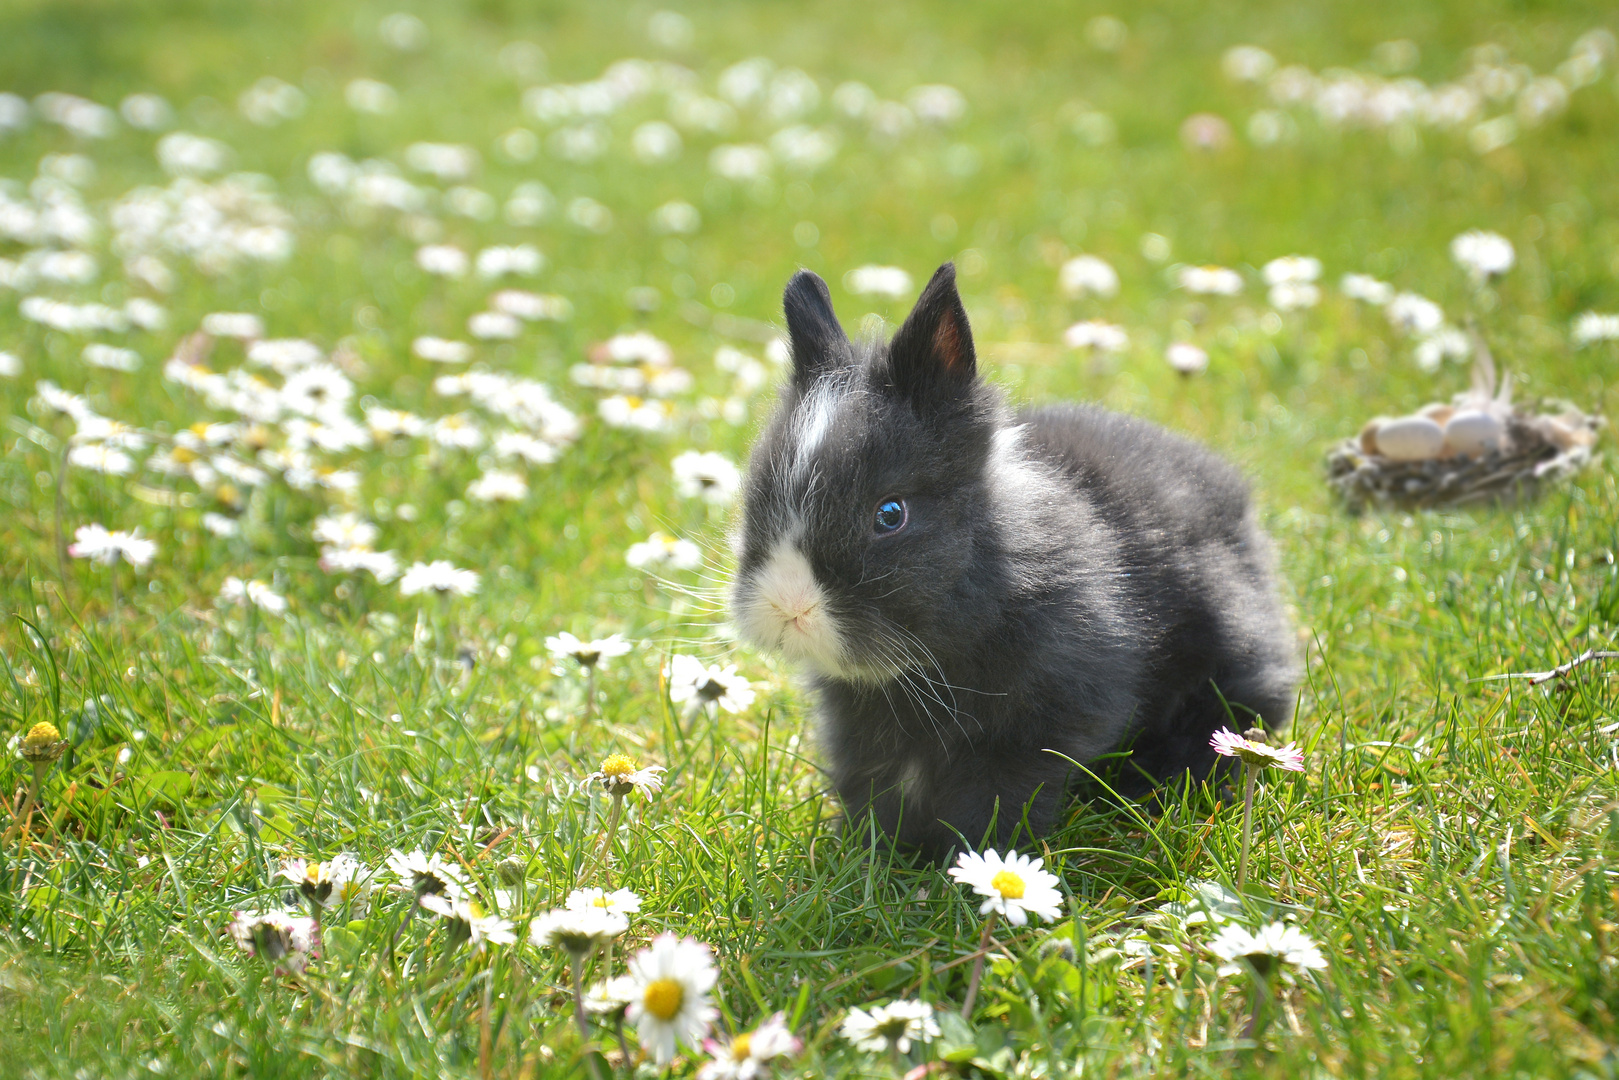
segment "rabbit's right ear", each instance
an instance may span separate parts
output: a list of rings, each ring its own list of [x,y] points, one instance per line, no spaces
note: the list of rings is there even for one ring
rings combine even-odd
[[[848,338],[836,317],[827,285],[819,276],[809,270],[800,270],[790,281],[784,293],[784,309],[789,333],[795,382],[806,388],[820,375],[845,363],[852,351]]]

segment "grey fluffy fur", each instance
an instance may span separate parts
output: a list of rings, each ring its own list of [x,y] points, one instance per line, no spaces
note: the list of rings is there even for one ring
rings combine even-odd
[[[970,329],[948,264],[938,271],[890,343],[852,344],[838,323],[825,284],[809,271],[795,275],[784,297],[794,371],[748,465],[733,604],[758,607],[762,568],[788,542],[809,562],[843,647],[842,661],[810,674],[819,700],[819,738],[836,790],[853,816],[871,812],[890,835],[939,859],[957,847],[1015,843],[1021,822],[1036,836],[1052,828],[1075,766],[1110,755],[1112,785],[1135,796],[1177,776],[1207,777],[1216,766],[1208,736],[1226,723],[1286,725],[1298,676],[1293,633],[1277,595],[1269,541],[1253,520],[1245,483],[1233,468],[1206,449],[1155,426],[1083,404],[1014,411],[978,376]],[[888,497],[906,500],[908,523],[892,536],[873,533],[873,509]],[[754,624],[751,635],[765,648],[782,641]]]

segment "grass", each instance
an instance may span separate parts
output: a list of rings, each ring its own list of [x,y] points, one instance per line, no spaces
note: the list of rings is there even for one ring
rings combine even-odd
[[[175,256],[166,329],[98,336],[143,354],[138,373],[97,371],[78,360],[86,339],[21,318],[16,293],[0,288],[0,345],[23,369],[0,383],[1,712],[8,735],[49,720],[72,745],[45,785],[49,820],[0,820],[0,1072],[20,1076],[585,1076],[563,958],[525,946],[445,956],[444,931],[414,918],[386,960],[406,904],[385,893],[327,918],[324,954],[301,982],[275,977],[222,935],[232,910],[281,904],[280,860],[350,851],[375,868],[392,848],[437,850],[526,914],[558,903],[590,870],[608,803],[579,782],[615,750],[669,767],[664,793],[630,803],[610,872],[645,901],[618,958],[664,928],[713,945],[726,1031],[784,1010],[807,1046],[794,1075],[889,1075],[895,1063],[854,1052],[835,1033],[848,1007],[911,996],[935,1002],[945,1031],[927,1055],[966,1075],[1612,1076],[1618,1028],[1619,724],[1611,673],[1593,664],[1539,688],[1488,676],[1545,669],[1612,640],[1619,621],[1619,490],[1603,461],[1531,506],[1349,516],[1322,484],[1322,450],[1373,415],[1404,412],[1466,386],[1461,365],[1424,374],[1379,313],[1337,295],[1339,274],[1367,270],[1474,320],[1526,391],[1615,411],[1614,346],[1574,349],[1567,327],[1582,310],[1619,310],[1618,88],[1611,67],[1552,120],[1481,156],[1462,133],[1335,130],[1298,111],[1296,139],[1258,148],[1240,134],[1263,94],[1220,77],[1222,50],[1252,40],[1288,63],[1365,68],[1378,41],[1415,39],[1430,84],[1461,75],[1469,48],[1491,39],[1541,73],[1611,13],[1583,4],[1153,5],[1132,14],[1119,52],[1087,43],[1089,17],[1057,5],[691,5],[695,44],[675,52],[709,91],[726,65],[756,53],[811,72],[823,91],[856,77],[893,99],[920,82],[953,83],[971,104],[964,122],[883,144],[844,121],[841,152],[823,171],[734,186],[708,172],[711,137],[689,133],[678,162],[642,167],[624,149],[635,123],[663,114],[654,97],[609,119],[615,144],[598,163],[503,159],[494,143],[525,118],[518,80],[491,57],[514,39],[540,43],[555,81],[592,79],[613,59],[663,55],[644,35],[650,9],[598,5],[420,4],[430,41],[419,53],[384,46],[378,5],[19,2],[0,13],[0,90],[76,92],[106,104],[152,89],[177,104],[181,127],[229,143],[237,167],[268,174],[295,224],[291,259],[214,276]],[[1276,1023],[1247,1039],[1245,981],[1215,977],[1204,930],[1165,926],[1161,905],[1236,876],[1241,800],[1225,789],[1168,793],[1156,810],[1081,802],[1042,847],[1070,908],[1059,927],[1001,933],[972,1017],[957,1019],[981,925],[975,904],[939,872],[891,858],[868,832],[838,830],[791,672],[728,641],[712,600],[723,579],[725,513],[675,494],[668,462],[688,447],[742,457],[768,390],[742,426],[691,416],[661,437],[607,428],[567,369],[612,333],[646,328],[671,344],[703,397],[725,397],[730,378],[708,360],[721,344],[760,354],[786,278],[802,264],[827,276],[846,323],[902,318],[908,303],[850,296],[838,283],[854,265],[892,262],[919,278],[956,257],[986,371],[1020,400],[1090,397],[1207,440],[1247,469],[1273,534],[1309,658],[1294,734],[1309,752],[1305,775],[1260,784],[1248,920],[1288,915],[1320,943],[1330,967],[1283,994]],[[257,311],[271,332],[349,349],[359,394],[430,416],[453,411],[409,346],[422,333],[458,337],[493,287],[421,274],[395,214],[346,212],[305,175],[316,150],[395,160],[416,140],[466,142],[483,155],[473,183],[502,202],[524,180],[543,180],[560,209],[534,227],[438,215],[445,243],[536,243],[549,266],[529,287],[569,298],[573,317],[478,347],[477,364],[541,379],[587,423],[517,506],[467,501],[479,454],[404,447],[332,455],[362,473],[356,502],[404,560],[444,558],[484,574],[477,597],[440,603],[322,574],[309,525],[342,497],[267,482],[232,506],[186,480],[66,471],[62,521],[141,529],[161,546],[148,572],[57,562],[56,493],[68,423],[32,402],[40,378],[86,394],[99,412],[160,433],[220,415],[161,375],[162,361],[208,311]],[[26,186],[48,152],[93,158],[84,198],[97,217],[134,185],[166,185],[144,131],[85,142],[40,121],[0,139],[0,176]],[[744,713],[692,717],[670,704],[660,670],[672,651],[737,662],[761,695]],[[1252,267],[1297,250],[1326,263],[1322,306],[1270,325]],[[1140,252],[1148,231],[1167,238],[1174,262],[1223,262],[1249,274],[1246,296],[1198,304]],[[1446,254],[1451,236],[1477,226],[1509,236],[1520,261],[1482,303]],[[626,566],[624,549],[656,528],[702,542],[711,568],[658,583]],[[638,648],[602,671],[589,713],[582,676],[546,655],[544,637],[623,632]],[[1070,321],[1100,316],[1126,325],[1134,344],[1116,364],[1096,367],[1057,344]],[[303,116],[256,128],[232,104],[262,74],[303,87]],[[1080,250],[1107,257],[1124,283],[1112,300],[1064,300],[1056,266]],[[268,580],[293,603],[288,619],[215,606],[226,574]],[[114,304],[151,291],[125,282],[102,229],[97,283],[38,292]],[[1225,152],[1189,153],[1175,133],[1198,110],[1227,116],[1239,135]],[[344,106],[343,85],[363,74],[398,88],[397,111],[369,117]],[[647,215],[672,198],[698,206],[703,227],[687,238],[656,234]],[[1177,337],[1209,348],[1208,374],[1183,381],[1160,358]],[[614,226],[600,235],[569,226],[560,208],[581,195],[610,207]],[[1087,109],[1111,116],[1117,138],[1089,146],[1071,125]],[[200,525],[204,510],[230,510],[242,535],[216,539]],[[764,140],[775,127],[748,113],[728,141]],[[28,768],[8,759],[0,785],[20,805]],[[635,311],[626,290],[655,288],[656,310]],[[220,342],[215,367],[241,364],[239,345]]]

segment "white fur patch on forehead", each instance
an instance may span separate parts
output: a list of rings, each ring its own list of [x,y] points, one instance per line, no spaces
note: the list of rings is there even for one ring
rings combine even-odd
[[[807,470],[816,451],[824,441],[833,424],[836,414],[850,387],[850,381],[833,373],[820,378],[801,402],[795,413],[792,434],[792,474],[800,476]]]
[[[797,547],[796,536],[779,539],[762,566],[743,577],[736,592],[736,620],[744,635],[761,648],[777,651],[824,674],[837,675],[845,665],[844,638],[827,604],[827,593],[816,578],[813,568]]]

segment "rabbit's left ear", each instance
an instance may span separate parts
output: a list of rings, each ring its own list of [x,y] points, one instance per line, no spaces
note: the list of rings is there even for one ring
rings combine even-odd
[[[923,291],[911,313],[892,340],[889,347],[890,368],[895,387],[918,401],[939,396],[952,397],[971,387],[976,377],[976,355],[967,316],[956,287],[954,263],[946,263],[938,269]]]

